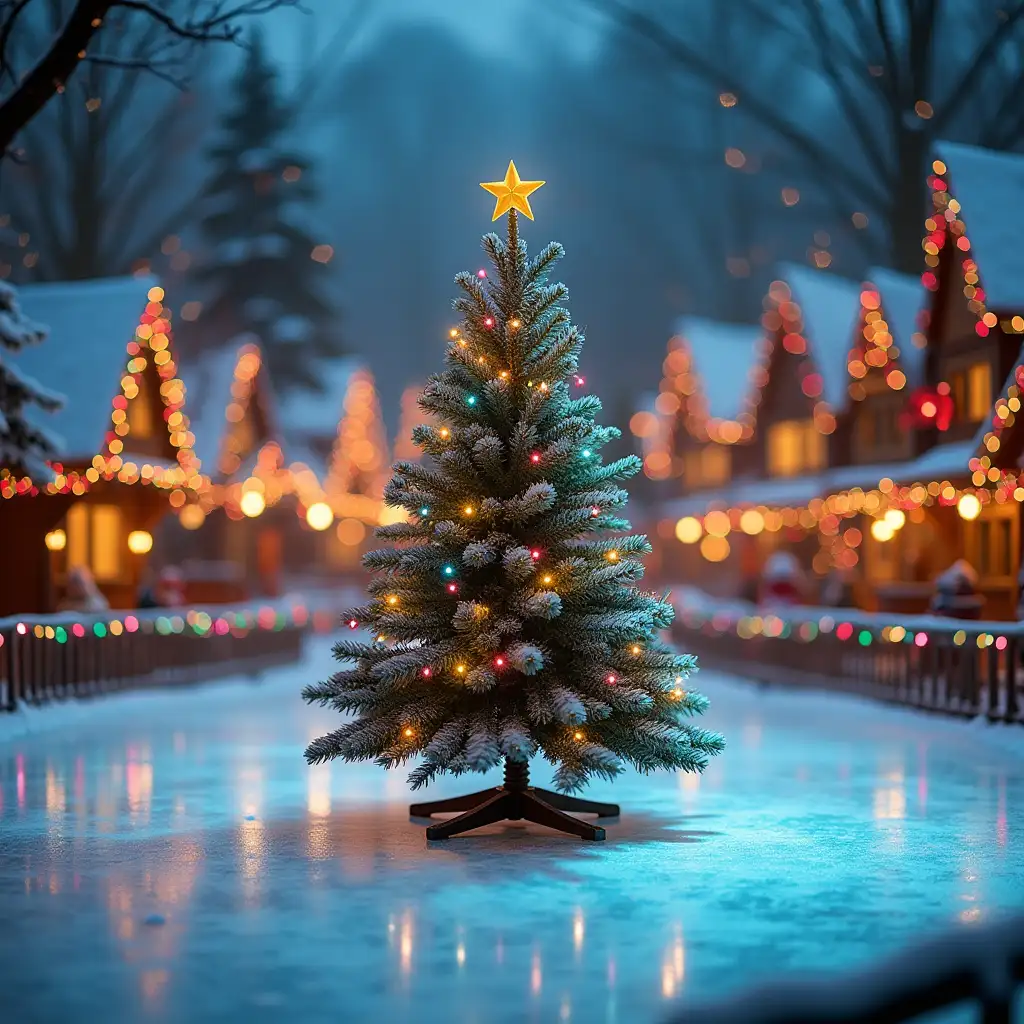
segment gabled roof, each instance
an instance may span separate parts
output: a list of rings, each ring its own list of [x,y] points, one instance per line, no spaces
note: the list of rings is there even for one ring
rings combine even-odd
[[[736,421],[743,410],[750,387],[749,373],[756,360],[758,345],[764,335],[762,326],[720,322],[695,316],[684,316],[677,322],[676,331],[689,348],[692,368],[698,379],[700,391],[705,399],[707,415],[714,419]]]
[[[306,389],[292,389],[277,398],[277,415],[279,428],[290,444],[313,438],[334,438],[343,409],[345,396],[352,376],[364,366],[357,358],[338,358],[323,361],[320,377],[323,389],[317,392]]]
[[[942,142],[935,145],[935,152],[946,166],[948,190],[961,206],[957,216],[963,221],[988,308],[1000,312],[1018,312],[1024,309],[1024,195],[1024,156],[992,151],[956,143]]]
[[[925,348],[914,343],[915,335],[922,338],[918,317],[926,304],[927,292],[923,287],[919,277],[902,274],[887,268],[873,267],[868,272],[868,280],[878,290],[883,314],[894,342],[900,353],[899,364],[906,376],[910,387],[916,387],[923,383],[925,356]]]
[[[183,375],[186,385],[191,429],[195,437],[193,449],[199,457],[206,473],[214,478],[221,474],[220,462],[229,428],[228,408],[234,401],[243,406],[243,415],[254,415],[253,402],[258,402],[263,424],[262,434],[256,438],[257,448],[267,441],[277,439],[276,424],[270,389],[265,383],[266,365],[260,360],[253,376],[240,371],[251,369],[241,363],[246,357],[260,359],[258,340],[252,335],[242,335],[221,348],[209,350],[191,364]],[[253,389],[243,396],[236,393],[236,384],[246,388],[251,380]]]
[[[844,409],[848,400],[848,358],[861,313],[861,285],[828,272],[788,262],[779,266],[779,276],[789,286],[793,300],[800,308],[808,351],[822,378],[822,397],[835,412]]]
[[[125,277],[100,280],[22,285],[18,290],[19,302],[26,316],[50,328],[48,339],[38,345],[26,347],[15,360],[19,368],[45,385],[68,396],[64,408],[51,415],[28,409],[27,416],[42,428],[58,433],[66,441],[61,459],[68,464],[87,462],[104,449],[105,436],[111,425],[111,400],[120,390],[120,382],[125,372],[126,346],[132,339],[147,304],[147,293],[156,283],[152,277]]]

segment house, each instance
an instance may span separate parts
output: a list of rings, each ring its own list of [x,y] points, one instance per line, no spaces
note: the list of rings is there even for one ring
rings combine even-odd
[[[94,281],[29,285],[20,288],[21,306],[29,317],[50,327],[48,341],[25,350],[17,359],[19,368],[67,395],[65,408],[39,422],[64,438],[65,449],[53,483],[0,502],[3,518],[0,529],[22,539],[9,554],[19,559],[19,573],[0,592],[0,612],[51,610],[59,604],[70,567],[88,566],[112,607],[133,607],[158,522],[172,508],[179,508],[204,484],[185,407],[185,391],[175,359],[169,309],[164,304],[164,291],[153,279],[131,277]]]

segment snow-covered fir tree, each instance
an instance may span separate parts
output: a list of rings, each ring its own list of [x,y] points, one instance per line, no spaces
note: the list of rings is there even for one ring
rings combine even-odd
[[[319,360],[341,354],[336,311],[325,297],[331,277],[327,265],[332,249],[309,232],[310,210],[316,196],[308,160],[288,144],[288,129],[295,116],[291,104],[282,98],[277,74],[259,33],[253,33],[243,64],[234,82],[231,106],[222,119],[219,135],[210,152],[212,170],[204,191],[201,223],[205,254],[197,261],[195,280],[205,297],[203,319],[213,337],[234,337],[246,331],[259,336],[275,387],[303,387],[318,391],[322,388]]]
[[[59,456],[63,443],[57,436],[25,418],[26,409],[33,405],[47,412],[53,412],[63,407],[63,398],[20,371],[13,357],[24,347],[44,341],[47,336],[47,329],[26,317],[19,307],[16,290],[6,282],[0,282],[0,469],[27,474],[39,483],[51,478],[52,472],[47,463]]]
[[[495,274],[459,274],[461,326],[453,329],[444,371],[430,378],[419,403],[433,422],[415,429],[415,441],[430,458],[423,465],[397,461],[385,500],[408,513],[406,522],[378,529],[378,536],[395,545],[367,554],[364,565],[374,573],[367,603],[345,614],[350,626],[370,630],[372,641],[342,640],[335,655],[352,666],[304,690],[304,698],[354,716],[335,731],[309,744],[307,761],[374,759],[385,768],[420,759],[408,779],[416,789],[443,773],[485,772],[500,763],[524,763],[538,751],[554,765],[558,790],[576,791],[594,775],[611,779],[629,763],[639,770],[672,769],[700,772],[724,740],[693,722],[708,702],[687,683],[696,659],[675,652],[660,636],[675,614],[668,600],[639,588],[648,542],[619,514],[629,495],[618,483],[641,469],[635,455],[604,464],[600,450],[621,432],[596,424],[600,399],[577,391],[582,334],[570,322],[564,285],[545,280],[563,248],[554,242],[530,260],[511,210],[507,242],[490,233],[482,242]],[[475,817],[468,828],[496,818]]]

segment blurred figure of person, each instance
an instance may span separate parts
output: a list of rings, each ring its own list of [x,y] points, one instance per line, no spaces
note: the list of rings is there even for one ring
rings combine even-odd
[[[768,606],[793,606],[803,603],[806,587],[806,583],[804,573],[796,557],[791,552],[780,551],[772,554],[768,559],[762,571],[760,584],[759,603]]]
[[[968,619],[979,619],[984,602],[984,598],[978,590],[978,573],[965,559],[959,559],[936,578],[934,594],[931,600],[930,609],[932,613],[941,616]]]
[[[147,609],[167,607],[180,607],[186,603],[184,574],[179,568],[172,566],[165,566],[159,573],[155,581],[144,584],[139,594],[138,605],[139,609]]]
[[[64,596],[57,607],[59,611],[97,612],[109,609],[109,603],[99,589],[89,568],[83,565],[73,567],[68,571]]]

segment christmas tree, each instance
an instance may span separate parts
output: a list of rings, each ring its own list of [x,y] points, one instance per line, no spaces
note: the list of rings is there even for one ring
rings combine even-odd
[[[260,34],[254,35],[234,86],[235,102],[224,118],[220,138],[210,153],[213,170],[204,191],[202,229],[208,254],[197,265],[196,281],[207,294],[203,318],[217,338],[232,338],[249,331],[261,339],[263,354],[276,387],[322,389],[318,359],[342,354],[336,331],[336,314],[323,295],[330,280],[327,265],[334,251],[328,245],[316,241],[300,223],[295,212],[309,208],[316,197],[307,160],[285,144],[285,134],[295,112],[280,96],[274,64],[267,58]]]
[[[533,219],[528,196],[544,182],[522,182],[511,163],[505,181],[483,184],[498,199],[494,219],[508,212],[507,242],[490,233],[482,241],[495,275],[462,273],[455,279],[463,293],[454,304],[464,319],[451,333],[444,372],[430,378],[419,403],[435,422],[414,432],[431,463],[396,462],[385,500],[407,512],[408,520],[377,531],[395,546],[369,553],[363,562],[374,574],[367,604],[346,614],[349,627],[370,629],[373,642],[341,641],[334,654],[354,666],[304,690],[304,698],[356,716],[306,749],[307,761],[374,759],[387,768],[420,758],[408,779],[415,790],[442,773],[484,772],[505,761],[505,784],[491,791],[411,807],[415,816],[451,810],[465,813],[428,829],[428,838],[439,839],[497,820],[526,818],[590,839],[603,839],[604,830],[564,812],[618,814],[618,807],[567,796],[595,776],[611,779],[630,763],[643,773],[662,768],[700,772],[723,745],[723,738],[690,722],[708,703],[686,685],[696,659],[676,653],[658,637],[674,618],[668,601],[638,588],[647,538],[625,535],[631,525],[618,514],[629,496],[617,483],[641,469],[635,455],[604,464],[599,450],[621,433],[594,421],[602,403],[592,395],[573,396],[583,336],[570,322],[564,285],[546,281],[563,248],[552,242],[531,260],[518,233],[518,211]],[[556,793],[528,787],[527,762],[538,751],[555,766]]]
[[[25,346],[42,342],[47,336],[47,329],[31,321],[21,312],[14,287],[0,281],[0,467],[32,477],[37,483],[49,480],[53,475],[47,463],[59,456],[60,440],[46,430],[28,421],[24,414],[26,406],[35,405],[49,413],[62,408],[63,399],[20,371],[12,361],[3,359],[4,350],[15,354]]]

